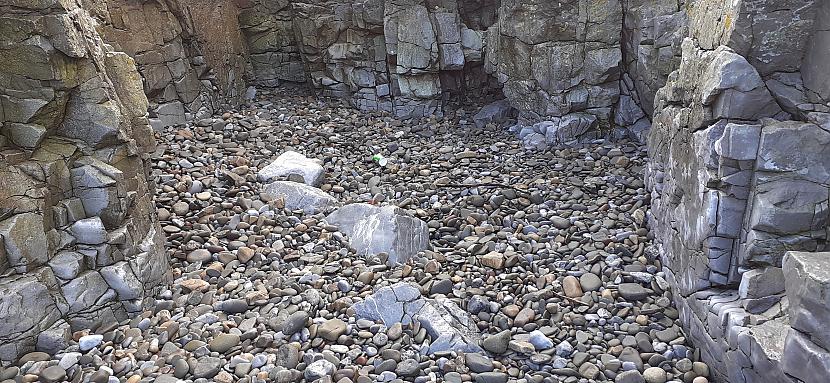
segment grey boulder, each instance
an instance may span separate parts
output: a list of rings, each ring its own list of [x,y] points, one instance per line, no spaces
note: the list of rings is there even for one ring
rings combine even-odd
[[[318,161],[310,159],[299,153],[292,151],[286,151],[279,156],[276,160],[262,169],[258,173],[258,179],[262,182],[268,182],[282,178],[297,177],[302,178],[302,182],[308,185],[317,187],[321,185],[323,181],[324,169]]]
[[[337,199],[317,188],[300,183],[288,181],[276,181],[267,185],[263,193],[272,198],[283,198],[285,203],[285,208],[289,210],[302,210],[307,214],[315,214],[324,211],[328,208],[337,204]]]
[[[429,347],[425,350],[426,354],[448,351],[462,351],[467,353],[484,352],[479,346],[481,336],[477,331],[476,323],[467,313],[452,301],[445,298],[433,299],[423,298],[417,286],[403,282],[383,287],[352,307],[357,319],[365,319],[373,321],[381,321],[387,326],[391,326],[396,323],[409,324],[417,321],[426,330],[432,341]]]
[[[388,254],[388,263],[392,265],[404,263],[420,251],[427,250],[429,239],[428,228],[425,222],[406,214],[402,209],[392,206],[377,207],[369,204],[358,203],[345,205],[327,216],[325,220],[330,224],[338,227],[341,231],[349,236],[350,245],[360,254],[369,255],[384,253]]]

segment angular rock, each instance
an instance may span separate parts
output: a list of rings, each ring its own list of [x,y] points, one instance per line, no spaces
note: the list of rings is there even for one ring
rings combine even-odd
[[[11,123],[6,125],[6,134],[13,143],[21,148],[30,149],[38,147],[46,136],[47,132],[44,126],[34,124],[29,124]]]
[[[78,276],[80,272],[84,271],[86,265],[84,255],[80,253],[72,251],[62,251],[53,257],[49,262],[49,266],[57,277],[66,280],[74,279]]]
[[[67,348],[71,339],[71,329],[68,323],[62,320],[57,322],[50,328],[38,334],[36,349],[43,352],[53,355]]]
[[[830,253],[787,252],[783,260],[783,272],[789,305],[790,324],[793,328],[807,335],[820,347],[830,351],[830,326],[827,326],[827,320],[830,316],[830,305],[827,300],[830,295]],[[806,344],[801,348],[810,348]]]
[[[371,295],[367,296],[365,300],[352,306],[357,319],[380,320],[389,327],[396,323],[409,324],[418,321],[432,339],[427,354],[451,350],[470,352],[479,352],[483,350],[478,346],[480,336],[474,321],[470,318],[468,314],[447,298],[427,299],[422,297],[417,287],[407,283],[403,282],[380,288]]]
[[[329,208],[337,205],[337,199],[317,188],[296,182],[286,181],[276,181],[267,185],[263,193],[267,195],[269,199],[278,198],[282,198],[285,204],[286,210],[302,210],[307,214],[314,214],[325,211]]]
[[[61,290],[69,307],[69,313],[75,313],[86,310],[96,305],[100,305],[114,298],[114,296],[107,296],[108,285],[99,272],[90,270],[83,273],[77,278],[72,280],[61,287]]]
[[[741,281],[739,288],[739,293],[742,298],[762,298],[785,291],[785,283],[784,274],[781,268],[773,267],[766,267],[764,268],[750,270],[742,274]]]
[[[48,249],[43,219],[43,216],[33,213],[21,213],[0,222],[0,239],[2,239],[5,249],[5,253],[8,260],[9,266],[26,268],[39,265],[44,263],[48,260],[49,254],[44,250]]]
[[[76,239],[78,243],[92,245],[99,245],[107,242],[107,232],[100,217],[93,217],[91,218],[83,219],[76,222],[69,228],[72,234]]]
[[[117,293],[120,300],[130,300],[142,298],[144,295],[144,286],[141,280],[135,275],[128,262],[124,261],[100,269],[100,274],[113,290]]]
[[[318,187],[322,184],[324,175],[324,170],[318,161],[307,158],[301,154],[293,151],[286,151],[270,164],[258,171],[258,179],[265,183],[294,175],[302,177],[304,183],[311,186]]]
[[[427,224],[423,221],[405,214],[402,209],[391,206],[378,207],[373,205],[361,203],[345,205],[332,213],[325,218],[326,222],[339,228],[343,232],[349,236],[349,243],[358,253],[367,255],[382,253],[388,254],[387,264],[393,265],[405,263],[409,259],[420,251],[427,250],[429,243],[429,236]]]
[[[482,128],[491,123],[498,124],[506,121],[515,114],[516,111],[507,99],[502,99],[493,102],[482,107],[473,117],[473,120],[477,128]]]

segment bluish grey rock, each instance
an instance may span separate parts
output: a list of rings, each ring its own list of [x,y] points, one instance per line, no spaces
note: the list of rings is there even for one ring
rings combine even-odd
[[[765,297],[782,292],[785,288],[785,283],[784,274],[781,268],[775,267],[766,267],[762,268],[750,270],[742,274],[741,278],[741,282],[739,286],[739,293],[742,298],[760,298]]]
[[[551,348],[554,346],[552,341],[539,330],[535,330],[530,333],[528,338],[528,342],[532,344],[536,350],[543,350]]]
[[[830,305],[827,298],[830,294],[830,253],[787,252],[783,260],[783,272],[789,305],[790,324],[792,328],[806,334],[820,347],[830,351],[830,328],[827,324],[830,317]],[[811,348],[808,344],[800,340],[792,342],[802,344],[799,348]]]
[[[467,352],[482,352],[479,346],[480,338],[475,322],[466,312],[447,298],[433,299],[427,299],[422,297],[416,285],[402,282],[391,286],[382,287],[363,301],[352,306],[357,319],[367,319],[373,321],[381,321],[387,326],[391,326],[396,323],[409,324],[418,321],[425,330],[432,340],[426,354],[451,350]]]
[[[427,225],[424,221],[407,215],[402,209],[392,206],[379,207],[363,203],[357,203],[343,206],[324,218],[327,223],[338,227],[340,231],[348,235],[350,244],[359,254],[370,255],[382,253],[388,254],[387,263],[391,265],[404,263],[420,251],[427,250],[429,243],[429,234]]]
[[[97,304],[105,303],[105,301],[112,300],[106,298],[114,298],[114,294],[110,297],[105,297],[109,288],[108,285],[99,272],[95,271],[86,271],[77,278],[61,286],[61,290],[69,307],[69,312],[72,313],[83,311]]]
[[[307,381],[311,382],[324,377],[332,375],[336,371],[336,366],[332,363],[325,359],[320,359],[308,365],[303,372],[304,377]]]
[[[484,106],[473,116],[473,120],[477,128],[484,128],[487,124],[492,123],[498,124],[506,121],[515,114],[516,111],[507,99],[502,99],[490,103]]]
[[[134,273],[128,262],[124,261],[100,269],[100,273],[109,286],[117,292],[119,300],[131,300],[143,297],[144,293],[144,288],[143,284]]]
[[[80,338],[78,342],[81,351],[84,352],[88,351],[96,347],[102,343],[103,339],[103,335],[94,334],[92,335],[87,335]]]
[[[9,267],[19,267],[24,268],[29,265],[36,266],[44,263],[48,260],[49,254],[43,250],[47,249],[47,239],[42,215],[34,213],[17,214],[0,222],[0,238],[5,248],[6,258]]]
[[[66,280],[75,279],[79,274],[79,273],[85,269],[85,264],[84,255],[80,253],[72,251],[62,251],[53,257],[48,264],[49,266],[57,277]]]
[[[100,217],[93,217],[80,220],[74,223],[70,228],[70,232],[76,239],[78,243],[92,245],[99,245],[107,242],[107,232]]]
[[[48,329],[37,335],[37,340],[36,349],[39,351],[45,352],[53,355],[67,348],[71,339],[71,329],[69,323],[63,320],[59,320]]]

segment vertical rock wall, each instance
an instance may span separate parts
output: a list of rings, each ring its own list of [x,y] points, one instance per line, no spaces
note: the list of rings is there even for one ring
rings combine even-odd
[[[184,123],[188,119],[210,116],[218,106],[224,103],[238,103],[243,97],[245,90],[247,63],[245,46],[237,20],[238,10],[235,3],[229,0],[190,1],[186,0],[162,0],[137,2],[121,0],[85,0],[84,7],[98,19],[98,29],[104,40],[118,50],[126,53],[135,60],[144,82],[144,92],[150,101],[150,123],[155,128]]]
[[[155,220],[145,159],[154,142],[147,116],[147,100],[132,58],[103,44],[88,13],[72,2],[42,1],[8,1],[0,5],[0,90],[0,363],[14,359],[17,355],[37,348],[51,353],[62,347],[71,329],[95,327],[123,319],[142,309],[144,299],[168,277],[167,258],[163,250],[163,236]]]
[[[291,3],[287,0],[281,1],[273,1],[255,0],[249,2],[239,12],[238,21],[249,51],[249,58],[253,72],[253,81],[256,85],[271,87],[277,86],[284,82],[304,83],[307,79],[306,74],[293,28]]]
[[[443,103],[450,93],[489,88],[490,82],[483,70],[483,30],[470,29],[465,23],[481,28],[488,27],[495,15],[494,7],[477,8],[474,1],[462,4],[470,10],[462,19],[457,1],[438,2],[369,0],[361,1],[280,2],[254,1],[240,12],[240,24],[251,52],[251,58],[256,84],[271,86],[284,82],[309,82],[326,95],[345,98],[361,109],[389,111],[400,117],[424,116],[443,113]]]
[[[796,275],[782,261],[788,251],[827,252],[830,221],[830,103],[826,82],[818,80],[816,60],[830,52],[824,17],[830,8],[826,2],[770,0],[724,2],[715,0],[691,2],[687,7],[689,34],[682,44],[680,64],[656,95],[648,145],[651,158],[646,178],[653,195],[651,225],[678,296],[676,301],[691,338],[704,352],[704,359],[713,369],[714,377],[731,382],[822,381],[830,366],[827,345],[817,341],[805,326],[793,321],[793,300],[804,294],[791,279],[820,284],[814,276]],[[800,258],[802,268],[812,268],[825,262],[824,255]],[[808,359],[818,367],[805,370]]]
[[[611,111],[619,96],[620,63],[623,57],[620,42],[622,23],[622,5],[616,0],[522,1],[504,0],[499,11],[499,20],[487,30],[487,56],[488,72],[493,73],[503,85],[504,94],[528,120],[538,120],[547,117],[560,117],[571,113],[586,112],[607,124],[611,117]]]

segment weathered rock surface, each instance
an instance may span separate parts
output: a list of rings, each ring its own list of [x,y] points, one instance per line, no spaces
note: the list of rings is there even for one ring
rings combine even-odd
[[[380,207],[363,203],[356,203],[343,206],[327,216],[325,222],[338,227],[341,231],[349,236],[349,243],[358,253],[376,255],[382,253],[388,254],[388,263],[393,265],[405,263],[409,259],[419,252],[427,249],[429,237],[426,223],[416,218],[409,216],[402,210],[391,206]]]
[[[797,297],[795,272],[781,274],[782,260],[788,250],[819,252],[828,250],[824,239],[829,225],[826,150],[828,101],[826,84],[815,81],[816,50],[826,51],[825,18],[812,16],[830,8],[822,2],[807,2],[776,14],[777,3],[744,1],[728,4],[695,1],[685,8],[689,34],[683,41],[678,68],[667,77],[665,85],[655,95],[652,126],[648,135],[650,159],[645,180],[652,195],[651,225],[660,248],[655,251],[665,262],[668,284],[677,288],[676,302],[690,339],[699,345],[715,379],[727,381],[779,382],[818,378],[810,371],[794,372],[794,363],[821,365],[825,347],[810,343],[796,327],[792,310],[786,310]],[[728,319],[714,323],[710,319],[712,314]],[[821,263],[818,257],[809,262]]]
[[[319,189],[300,183],[288,181],[277,181],[269,184],[263,192],[270,198],[283,198],[285,209],[294,210],[302,210],[307,214],[314,214],[319,212],[323,212],[329,208],[339,204],[335,198]]]
[[[157,292],[169,272],[160,229],[153,213],[154,208],[144,160],[154,143],[147,117],[147,102],[132,58],[105,45],[88,14],[75,3],[16,3],[0,5],[1,24],[12,28],[0,35],[0,49],[6,58],[0,65],[0,78],[5,79],[0,94],[0,219],[0,365],[37,348],[53,353],[66,345],[69,327],[76,332],[96,324],[109,326],[142,309],[146,292]],[[42,367],[46,381],[62,380],[59,368]]]
[[[243,99],[246,85],[244,81],[248,70],[244,40],[237,17],[239,11],[235,2],[227,0],[211,0],[207,3],[199,1],[179,0],[137,3],[121,0],[101,0],[88,7],[100,25],[99,30],[104,41],[133,58],[139,74],[144,81],[143,92],[149,100],[149,123],[157,130],[167,126],[183,124],[189,119],[209,117],[220,102],[236,103]]]
[[[292,151],[287,151],[278,156],[276,160],[270,164],[259,170],[258,176],[259,180],[266,183],[272,181],[284,178],[289,179],[293,177],[300,177],[296,180],[311,186],[318,187],[323,182],[324,172],[323,168],[319,162],[308,158],[299,153]]]
[[[430,299],[422,297],[418,287],[407,283],[400,283],[380,288],[363,301],[356,304],[352,307],[357,318],[383,322],[387,326],[393,326],[396,322],[408,325],[416,322],[420,323],[432,339],[430,346],[426,351],[427,354],[449,351],[472,352],[479,352],[483,350],[479,347],[480,335],[475,329],[475,324],[468,314],[451,301],[445,298]]]

